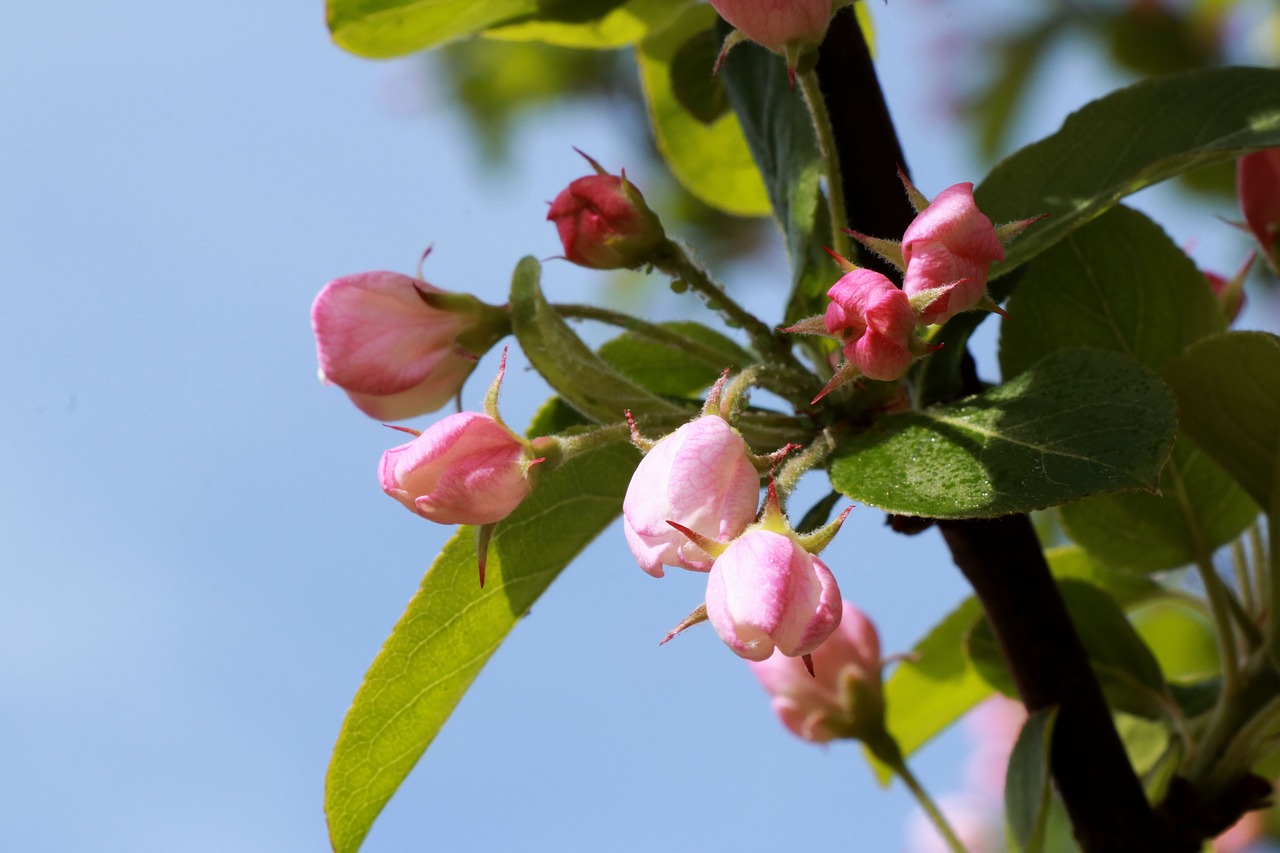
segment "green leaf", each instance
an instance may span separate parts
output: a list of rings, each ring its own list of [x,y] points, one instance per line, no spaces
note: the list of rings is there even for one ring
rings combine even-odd
[[[486,38],[511,41],[538,41],[564,47],[609,50],[636,44],[654,29],[665,25],[672,14],[686,4],[689,0],[633,0],[620,4],[613,0],[608,0],[597,8],[583,10],[579,17],[587,16],[584,20],[572,21],[550,19],[545,13],[532,19],[499,26],[483,31]],[[560,0],[561,6],[573,6],[579,0]]]
[[[326,19],[334,41],[341,47],[355,54],[369,58],[390,58],[418,51],[455,39],[472,35],[502,21],[536,12],[539,4],[533,0],[326,0]]]
[[[1069,579],[1084,582],[1104,590],[1122,607],[1129,608],[1166,594],[1164,587],[1144,575],[1104,566],[1078,545],[1063,545],[1047,549],[1044,553],[1052,574],[1058,580]]]
[[[846,496],[896,514],[944,518],[990,517],[1042,508],[1093,494],[1154,487],[1172,446],[1175,428],[1174,400],[1168,389],[1153,374],[1128,358],[1096,350],[1069,349],[1049,355],[1006,384],[954,404],[885,417],[872,428],[843,442],[831,466],[832,485]]]
[[[706,74],[706,68],[714,67],[719,49],[719,44],[712,30],[704,30],[686,41],[678,48],[671,61],[671,80],[673,93],[683,108],[702,123],[708,125],[712,124],[729,110],[730,105],[721,77]]]
[[[976,621],[982,617],[982,610],[976,599],[969,597],[932,629],[914,648],[911,656],[900,662],[884,686],[887,727],[906,757],[992,693],[991,687],[981,678],[963,653],[962,640]],[[881,783],[886,785],[893,772],[866,753]]]
[[[602,446],[567,461],[562,467],[540,474],[533,492],[496,530],[489,547],[486,588],[478,586],[474,528],[462,527],[438,557],[366,675],[343,724],[327,773],[325,803],[332,845],[337,853],[355,852],[381,810],[426,749],[491,654],[572,558],[616,517],[639,454],[625,443]]]
[[[600,424],[623,421],[625,411],[630,409],[638,420],[650,416],[680,422],[693,416],[690,408],[677,405],[653,394],[628,379],[590,350],[545,299],[540,288],[540,264],[531,256],[519,261],[513,276],[510,301],[514,334],[530,363],[562,398],[589,419]]]
[[[975,191],[979,206],[996,223],[1050,213],[1051,217],[1034,225],[1007,249],[1005,261],[992,268],[992,279],[1034,257],[1129,194],[1182,172],[1258,149],[1280,145],[1280,71],[1260,68],[1211,68],[1140,82],[1089,104],[1067,118],[1058,133],[1018,151],[998,165]]]
[[[748,145],[762,176],[777,223],[784,236],[792,268],[792,289],[796,288],[810,270],[821,272],[815,285],[822,294],[838,276],[829,258],[822,252],[820,240],[815,242],[815,219],[822,198],[819,186],[822,168],[812,122],[801,93],[790,88],[785,60],[771,52],[752,46],[735,50],[725,60],[721,73],[730,102],[738,116]],[[824,231],[819,238],[828,239]]]
[[[1166,598],[1148,603],[1134,610],[1131,616],[1134,627],[1154,654],[1166,678],[1190,681],[1210,678],[1220,673],[1220,658],[1212,622],[1206,613],[1189,602]]]
[[[1262,508],[1271,508],[1280,455],[1280,337],[1264,332],[1228,332],[1198,342],[1165,366],[1164,375],[1178,397],[1182,429],[1198,443],[1202,450],[1226,470]]]
[[[659,150],[677,178],[692,194],[712,207],[740,216],[761,216],[770,213],[768,197],[759,172],[752,160],[738,118],[729,111],[710,124],[705,124],[686,110],[675,95],[672,78],[672,63],[681,47],[688,41],[710,30],[718,17],[710,5],[696,4],[687,7],[664,28],[654,31],[639,44],[636,54],[652,127]]]
[[[1224,320],[1203,275],[1157,225],[1138,212],[1119,205],[1073,233],[1030,263],[1007,307],[1013,319],[1001,326],[1000,359],[1004,376],[1012,376],[1050,352],[1067,347],[1086,346],[1123,353],[1156,370],[1193,342],[1224,329]],[[1110,564],[1150,571],[1172,568],[1194,562],[1198,548],[1213,549],[1235,538],[1256,517],[1256,507],[1225,473],[1182,435],[1161,478],[1160,494],[1129,493],[1092,498],[1062,507],[1062,521],[1071,537]]]
[[[599,348],[598,354],[606,363],[644,388],[656,394],[680,397],[688,397],[702,394],[717,381],[725,368],[741,369],[757,360],[730,339],[702,324],[686,321],[659,324],[664,328],[684,336],[708,349],[705,357],[669,347],[637,333],[627,332],[608,341]]]
[[[1010,837],[1015,842],[1013,850],[1023,853],[1039,853],[1043,847],[1052,791],[1050,765],[1050,755],[1054,725],[1058,711],[1056,706],[1038,711],[1030,715],[1022,727],[1011,751],[1006,777],[1005,794],[1006,819]]]

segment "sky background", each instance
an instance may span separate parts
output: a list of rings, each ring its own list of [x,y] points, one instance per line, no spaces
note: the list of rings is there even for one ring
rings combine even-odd
[[[585,169],[572,144],[645,186],[646,161],[606,111],[556,108],[521,126],[509,168],[493,170],[416,59],[376,63],[346,55],[328,41],[321,0],[204,3],[52,1],[9,5],[0,45],[0,411],[0,849],[8,851],[317,851],[327,849],[321,794],[328,756],[361,677],[449,534],[388,500],[375,479],[380,453],[401,440],[317,381],[308,307],[328,279],[375,268],[412,272],[424,247],[435,245],[424,274],[431,283],[501,304],[516,260],[560,251],[544,203]],[[701,599],[704,577],[675,571],[659,582],[638,570],[616,525],[567,569],[497,653],[369,835],[365,851],[900,849],[911,805],[900,787],[878,791],[855,745],[813,748],[779,726],[752,675],[707,629],[658,649],[657,640]],[[872,7],[881,31],[881,72],[918,185],[928,194],[984,173],[945,110],[945,35],[961,22],[952,5],[901,0]],[[858,507],[828,555],[845,593],[880,624],[886,651],[905,650],[965,592],[937,536],[893,537],[874,508]],[[1066,113],[1115,84],[1097,63],[1068,71],[1069,45],[1045,73],[1036,108],[1014,132],[1022,143],[1054,130]],[[547,265],[543,285],[558,302],[595,300],[644,287],[657,320],[698,314],[695,298],[670,295],[661,279],[611,279],[558,262]],[[1233,271],[1246,244],[1215,219],[1216,207],[1165,220],[1179,242],[1197,237],[1197,260]],[[772,260],[720,272],[765,317],[779,314],[777,281],[786,275],[779,249]],[[522,425],[547,392],[514,349],[501,404],[510,423]],[[954,735],[912,761],[919,776],[940,795],[960,784],[963,739]],[[463,399],[478,407],[497,353],[483,360]],[[1259,297],[1250,309],[1257,318],[1276,307]]]

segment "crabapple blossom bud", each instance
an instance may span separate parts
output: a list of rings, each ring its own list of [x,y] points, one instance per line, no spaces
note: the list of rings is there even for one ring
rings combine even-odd
[[[811,653],[812,676],[800,659],[776,653],[764,660],[747,662],[772,699],[772,706],[785,726],[795,734],[808,741],[821,743],[840,738],[858,738],[883,728],[884,707],[881,674],[883,664],[877,630],[868,618],[850,602],[844,600],[839,627]]]
[[[509,317],[503,309],[487,305],[466,294],[447,293],[423,281],[393,272],[378,271],[340,277],[325,285],[314,301],[311,314],[322,380],[341,387],[361,411],[380,420],[397,420],[435,411],[452,399],[474,368],[478,357],[509,330]]]
[[[902,376],[916,357],[913,344],[917,322],[907,295],[884,276],[869,269],[857,268],[843,276],[827,293],[831,301],[825,315],[825,325],[829,333],[840,338],[845,358],[864,375],[876,380],[894,380]]]
[[[1247,225],[1274,269],[1280,270],[1280,147],[1261,150],[1240,158],[1237,162],[1237,191],[1241,208]]]
[[[717,557],[709,572],[706,599],[706,612],[719,637],[737,654],[748,660],[761,661],[770,657],[776,649],[785,656],[803,656],[816,650],[840,624],[842,603],[835,578],[825,564],[807,551],[789,535],[755,527],[737,538]]]
[[[584,155],[598,173],[574,180],[555,198],[546,218],[556,224],[566,259],[583,266],[598,269],[636,268],[650,262],[666,238],[660,220],[648,206],[639,190],[625,178],[625,170],[621,176],[608,174],[593,159]]]
[[[990,219],[979,211],[974,201],[972,183],[959,183],[944,190],[913,220],[904,233],[901,247],[903,260],[906,266],[903,289],[908,296],[946,288],[920,311],[919,320],[924,325],[942,324],[953,316],[976,306],[985,296],[988,270],[993,261],[1004,260],[1004,250],[999,236]]]
[[[438,523],[479,525],[497,522],[510,514],[532,490],[528,469],[536,463],[527,443],[489,415],[471,412],[463,412],[448,416],[417,436],[413,441],[385,452],[380,465],[379,476],[383,490],[413,512]]]
[[[788,0],[781,2],[774,0],[709,0],[712,6],[739,34],[724,44],[717,66],[727,52],[742,38],[751,40],[786,59],[789,73],[793,76],[802,54],[814,52],[822,44],[835,8],[849,4],[827,0]]]
[[[738,535],[755,517],[759,495],[759,476],[751,460],[745,440],[723,418],[708,414],[689,422],[657,442],[642,459],[631,480],[623,504],[624,535],[641,568],[654,577],[664,576],[663,564],[706,572],[713,558],[667,522],[674,521],[707,538],[727,540]]]

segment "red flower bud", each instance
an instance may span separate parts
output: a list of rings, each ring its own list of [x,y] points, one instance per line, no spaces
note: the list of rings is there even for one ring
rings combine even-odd
[[[1237,190],[1241,208],[1249,229],[1259,244],[1274,269],[1280,269],[1280,148],[1270,148],[1241,157],[1237,163]]]
[[[662,225],[655,213],[647,206],[640,191],[626,179],[625,172],[621,176],[608,174],[592,158],[586,157],[598,173],[574,180],[552,203],[546,219],[555,222],[562,244],[565,258],[582,266],[598,269],[636,268],[650,262],[666,238]]]

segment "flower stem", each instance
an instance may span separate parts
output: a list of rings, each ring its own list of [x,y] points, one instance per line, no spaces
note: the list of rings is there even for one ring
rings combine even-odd
[[[873,754],[900,778],[916,800],[949,848],[954,853],[969,853],[934,801],[909,769],[895,740],[887,732],[882,731],[879,736],[870,736],[864,742]]]
[[[832,249],[844,258],[852,254],[852,244],[843,229],[846,208],[839,157],[831,121],[825,104],[816,70],[809,70],[798,75],[802,92],[811,117],[823,166],[827,191],[826,195],[830,216]]]

